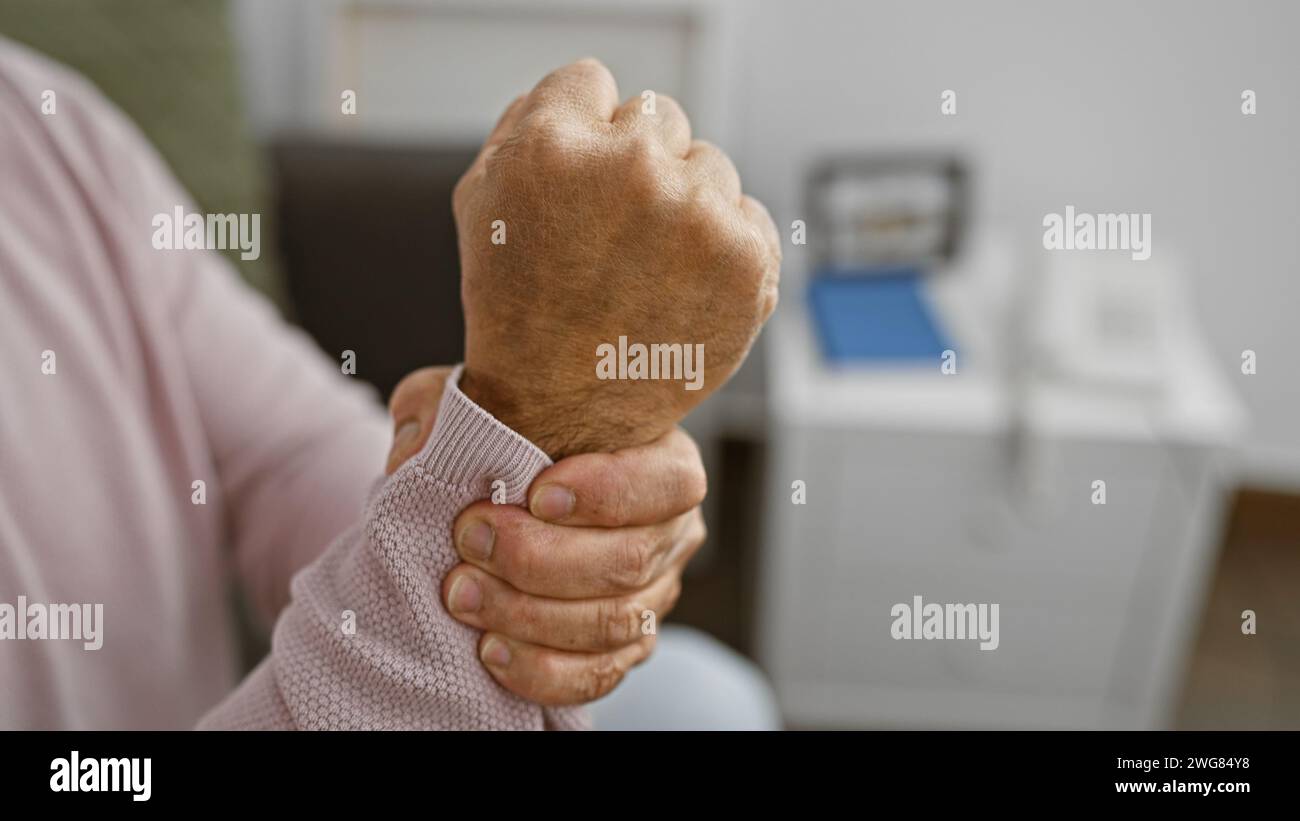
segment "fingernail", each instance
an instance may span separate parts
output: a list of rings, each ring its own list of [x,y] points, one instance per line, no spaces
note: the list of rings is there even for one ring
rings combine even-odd
[[[494,532],[491,526],[483,520],[474,520],[461,531],[459,542],[462,555],[466,557],[484,561],[490,558],[494,542]]]
[[[495,638],[490,638],[484,643],[480,659],[486,664],[496,667],[505,667],[510,663],[511,655],[508,647],[501,641]]]
[[[530,505],[530,509],[534,516],[547,521],[558,521],[568,517],[573,512],[576,502],[575,494],[566,487],[554,484],[545,484],[533,495]]]
[[[466,574],[462,574],[453,583],[448,596],[449,609],[456,613],[473,613],[478,611],[482,603],[482,593],[478,584]]]

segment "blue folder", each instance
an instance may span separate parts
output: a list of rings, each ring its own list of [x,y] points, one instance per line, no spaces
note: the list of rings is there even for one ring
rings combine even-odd
[[[830,362],[850,364],[856,362],[913,364],[915,360],[939,361],[944,350],[954,349],[927,302],[922,285],[922,272],[917,269],[897,269],[886,273],[864,271],[860,277],[838,269],[833,276],[818,271],[810,286],[810,303],[824,355]]]

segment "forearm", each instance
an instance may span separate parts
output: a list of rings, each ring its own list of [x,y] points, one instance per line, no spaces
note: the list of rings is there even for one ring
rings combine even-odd
[[[396,729],[530,729],[582,727],[586,719],[580,710],[542,708],[510,694],[493,681],[477,658],[478,631],[458,623],[445,612],[439,597],[439,582],[459,560],[452,542],[452,523],[463,506],[492,494],[494,480],[503,481],[508,503],[522,503],[531,479],[551,462],[536,447],[495,420],[461,393],[452,379],[445,390],[433,433],[422,451],[374,489],[362,520],[293,580],[293,600],[277,621],[271,654],[239,689],[202,721],[201,728]]]

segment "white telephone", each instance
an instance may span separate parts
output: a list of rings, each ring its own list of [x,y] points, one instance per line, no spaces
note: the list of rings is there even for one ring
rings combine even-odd
[[[1032,336],[1042,377],[1129,392],[1156,393],[1163,391],[1183,296],[1178,278],[1166,258],[1135,261],[1126,254],[1103,252],[1050,252],[1031,320],[1034,330]]]

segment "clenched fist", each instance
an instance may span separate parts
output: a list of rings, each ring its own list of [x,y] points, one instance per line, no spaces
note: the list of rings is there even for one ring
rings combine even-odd
[[[667,96],[638,95],[620,106],[615,80],[601,63],[588,58],[557,70],[511,104],[454,192],[467,331],[464,392],[555,458],[573,453],[611,450],[652,441],[662,435],[737,369],[776,303],[781,250],[776,229],[762,204],[742,193],[738,174],[727,156],[711,144],[692,139],[690,125],[679,105]]]

